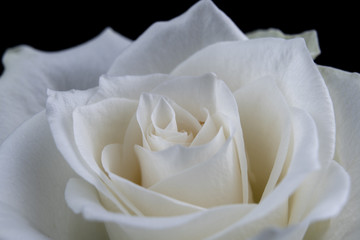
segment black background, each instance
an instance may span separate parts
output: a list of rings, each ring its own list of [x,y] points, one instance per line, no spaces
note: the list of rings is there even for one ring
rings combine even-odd
[[[6,48],[12,47],[21,44],[26,44],[45,51],[57,51],[80,44],[96,36],[105,28],[109,26],[118,32],[131,39],[135,39],[155,21],[168,20],[179,15],[187,10],[197,0],[167,1],[123,1],[109,2],[101,0],[96,2],[89,1],[83,5],[66,4],[62,2],[51,1],[38,6],[16,2],[8,6],[0,8],[0,54],[2,55]],[[348,4],[344,1],[334,1],[325,5],[317,5],[315,1],[311,2],[299,1],[287,1],[287,3],[277,3],[272,1],[262,2],[214,0],[213,2],[231,18],[244,33],[255,29],[275,27],[287,33],[297,33],[311,29],[317,29],[322,53],[315,61],[319,64],[331,66],[353,72],[360,72],[358,57],[360,53],[359,40],[359,17],[355,14],[358,7],[353,4]]]

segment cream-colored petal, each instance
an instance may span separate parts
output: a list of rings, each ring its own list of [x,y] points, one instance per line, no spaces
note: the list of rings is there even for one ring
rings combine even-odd
[[[59,153],[54,143],[47,121],[45,113],[43,111],[21,125],[0,147],[0,168],[2,172],[0,176],[0,239],[7,239],[41,239],[46,237],[50,239],[101,239],[106,238],[106,233],[104,227],[101,223],[97,223],[85,221],[82,217],[74,214],[68,207],[64,198],[64,192],[66,184],[69,178],[76,176],[75,172],[69,167],[64,159]]]
[[[212,235],[242,218],[255,208],[257,205],[249,204],[242,204],[222,206],[218,208],[209,209],[208,211],[201,211],[180,216],[170,217],[138,217],[128,216],[107,211],[102,205],[96,191],[92,186],[80,179],[73,179],[68,183],[66,191],[67,201],[74,212],[82,214],[86,219],[105,222],[111,239],[133,238],[134,239],[176,239],[204,239]]]
[[[254,208],[251,213],[245,216],[232,225],[215,235],[223,238],[228,235],[233,237],[233,233],[237,233],[239,229],[247,224],[258,221],[273,214],[277,215],[278,210],[285,210],[281,207],[285,205],[287,210],[289,206],[287,204],[288,200],[291,195],[301,184],[309,174],[319,169],[320,167],[318,156],[318,142],[316,127],[312,118],[304,112],[298,109],[291,109],[291,114],[293,126],[293,133],[294,143],[292,151],[292,159],[289,165],[287,173],[283,180],[279,183],[277,187]],[[284,216],[285,212],[280,214],[280,221]]]
[[[197,51],[207,46],[217,42],[239,40],[246,40],[246,37],[228,17],[209,0],[199,1],[184,14],[170,21],[155,23],[121,54],[115,61],[109,71],[109,75],[141,75],[155,73],[168,73],[180,63]]]
[[[116,194],[122,197],[134,210],[136,207],[137,214],[141,216],[173,216],[185,214],[198,211],[203,209],[196,206],[193,206],[154,192],[146,189],[132,182],[121,177],[116,172],[117,168],[113,166],[121,167],[120,163],[122,157],[120,144],[112,144],[106,146],[103,151],[102,158],[102,162],[104,169],[111,180],[111,183]]]
[[[24,45],[7,50],[3,58],[4,70],[0,80],[0,143],[18,126],[24,121],[40,111],[44,110],[46,101],[48,88],[60,91],[74,89],[87,89],[98,85],[98,80],[100,75],[106,72],[111,64],[124,48],[129,45],[130,41],[112,30],[108,28],[95,38],[85,43],[73,48],[57,52],[43,52]]]
[[[78,149],[84,159],[91,168],[100,175],[101,169],[101,154],[104,147],[109,144],[118,143],[122,143],[128,126],[130,121],[135,114],[137,105],[137,101],[114,98],[110,98],[97,103],[79,107],[74,110],[73,115],[74,138]],[[137,165],[132,162],[127,162],[126,159],[121,159],[122,162],[120,171],[122,176],[131,180],[136,178],[139,170]]]
[[[335,147],[335,122],[332,104],[327,88],[321,75],[313,61],[306,47],[304,40],[300,39],[285,40],[278,38],[263,38],[245,41],[217,43],[201,50],[186,60],[175,69],[171,74],[176,75],[200,75],[209,72],[214,72],[220,79],[224,80],[231,90],[235,91],[249,83],[264,77],[269,77],[276,80],[279,89],[280,89],[289,105],[298,108],[303,109],[313,117],[317,126],[319,136],[320,152],[319,158],[323,161],[327,161],[333,158]]]
[[[241,172],[238,157],[236,154],[235,144],[229,139],[214,156],[207,160],[175,175],[171,176],[160,181],[150,187],[151,190],[164,194],[183,201],[203,207],[212,207],[227,204],[232,204],[241,203],[243,198]],[[181,162],[181,156],[179,156]]]
[[[216,135],[218,132],[219,127],[216,122],[216,121],[213,116],[210,116],[209,112],[206,119],[203,123],[200,129],[197,133],[192,142],[190,146],[197,146],[208,143],[209,142],[213,139],[214,139]]]
[[[254,201],[258,202],[269,194],[276,186],[280,180],[280,175],[283,169],[290,148],[291,126],[290,110],[281,92],[273,79],[265,78],[253,82],[235,92],[234,95],[238,104],[245,145],[249,163],[250,181],[253,191]]]
[[[303,221],[311,223],[321,220],[327,219],[331,217],[336,217],[340,212],[347,201],[350,190],[350,180],[349,176],[343,168],[337,162],[333,161],[326,166],[323,166],[323,168],[307,177],[306,181],[296,191],[292,199],[292,204],[291,208],[292,212],[289,221],[290,223]]]
[[[46,240],[50,240],[50,238],[42,233],[37,229],[32,226],[30,222],[26,219],[19,213],[7,204],[0,202],[0,239],[31,239]]]
[[[351,180],[351,190],[348,202],[341,213],[335,218],[331,222],[330,228],[325,236],[326,239],[357,239],[360,235],[360,207],[359,203],[360,193],[359,182],[360,184],[360,150],[359,146],[360,140],[360,113],[359,109],[360,105],[360,75],[357,73],[351,73],[328,67],[320,67],[320,70],[323,75],[330,92],[330,95],[334,104],[337,134],[336,145],[336,159],[346,170],[350,176]]]
[[[208,114],[213,114],[218,112],[229,118],[230,121],[239,123],[238,117],[237,108],[236,102],[228,87],[222,79],[217,77],[217,76],[209,71],[209,72],[200,75],[196,74],[191,77],[186,74],[184,76],[176,77],[171,76],[171,80],[167,81],[152,90],[152,93],[166,97],[170,99],[190,113],[199,121],[204,122]]]
[[[126,214],[130,214],[124,202],[117,198],[108,187],[112,185],[105,184],[109,181],[105,174],[94,160],[84,159],[78,148],[75,140],[73,124],[73,113],[76,108],[85,105],[97,90],[96,88],[83,91],[77,91],[59,92],[49,91],[49,96],[47,102],[47,116],[53,138],[58,149],[66,161],[77,174],[90,183],[95,186],[101,196],[112,203],[116,209],[116,211],[120,211]]]
[[[305,41],[311,55],[314,60],[321,52],[320,50],[318,38],[316,30],[310,30],[297,34],[284,34],[281,30],[273,28],[269,28],[271,29],[264,29],[256,30],[252,32],[246,33],[246,35],[249,39],[260,38],[272,37],[288,39],[299,38],[303,38]]]
[[[145,187],[149,187],[158,182],[173,175],[175,175],[198,164],[205,161],[213,156],[221,147],[226,141],[223,130],[221,128],[215,137],[205,145],[188,148],[180,145],[176,145],[165,150],[156,152],[150,151],[145,148],[138,146],[135,149],[140,163],[142,174],[142,185]]]
[[[163,82],[169,79],[169,76],[165,74],[150,74],[152,75],[138,76],[117,76],[101,75],[99,82],[99,88],[97,92],[93,95],[89,101],[89,103],[97,102],[107,98],[113,98],[113,97],[130,99],[134,100],[138,100],[143,92],[149,92]]]

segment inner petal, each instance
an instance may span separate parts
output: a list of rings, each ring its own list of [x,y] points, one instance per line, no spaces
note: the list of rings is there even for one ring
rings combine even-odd
[[[250,82],[266,76],[272,76],[286,99],[286,101],[290,106],[305,110],[313,117],[317,126],[320,140],[320,159],[330,159],[333,157],[335,148],[335,121],[331,98],[330,98],[327,87],[316,65],[310,55],[303,39],[299,38],[290,40],[286,40],[278,38],[260,38],[252,40],[240,42],[220,42],[198,51],[174,69],[171,75],[179,76],[184,75],[198,75],[211,71],[226,82],[230,89],[234,91],[244,86]]]
[[[102,150],[106,145],[114,143],[123,143],[124,136],[132,116],[136,113],[137,102],[135,101],[124,99],[117,99],[113,98],[111,99],[107,99],[97,103],[80,107],[74,110],[73,115],[74,136],[76,144],[82,156],[92,168],[97,168],[102,167],[100,162]]]
[[[212,116],[210,116],[209,112],[205,109],[206,113],[207,111],[207,116],[206,120],[202,123],[202,126],[200,130],[196,136],[191,144],[191,146],[196,146],[201,145],[207,143],[216,136],[218,129],[217,125],[215,121]]]
[[[207,208],[227,204],[234,204],[241,203],[243,198],[242,183],[239,161],[235,148],[235,145],[231,138],[228,138],[225,144],[222,145],[220,150],[216,152],[214,156],[207,159],[203,162],[169,177],[158,182],[149,188],[152,190],[188,203]]]
[[[161,151],[152,151],[144,147],[138,146],[135,147],[136,153],[139,160],[142,176],[142,185],[145,187],[149,187],[160,181],[173,175],[177,174],[202,162],[212,157],[221,147],[225,143],[226,139],[222,128],[220,128],[215,137],[205,145],[197,146],[191,148],[180,145],[176,145]]]
[[[155,129],[155,134],[157,134],[162,129],[168,131],[173,131],[178,132],[177,125],[175,116],[175,112],[170,105],[164,98],[160,98],[154,110],[151,115],[151,120],[153,125]]]
[[[280,91],[277,87],[274,81],[270,78],[262,78],[235,92],[235,96],[238,104],[244,136],[245,145],[249,163],[249,169],[250,181],[253,192],[254,201],[258,202],[272,191],[278,182],[285,162],[287,157],[291,133],[290,114],[289,109]]]
[[[145,93],[141,96],[137,113],[137,118],[142,131],[143,139],[143,146],[154,151],[160,151],[177,144],[189,146],[193,140],[194,137],[200,129],[201,125],[195,117],[187,111],[172,101],[162,96],[148,93]]]

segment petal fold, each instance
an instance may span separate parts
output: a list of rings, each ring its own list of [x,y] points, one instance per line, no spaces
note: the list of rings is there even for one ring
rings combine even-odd
[[[360,234],[359,226],[360,224],[360,207],[358,203],[360,196],[360,157],[360,151],[359,147],[360,141],[360,110],[360,75],[357,73],[351,73],[329,67],[320,66],[320,70],[329,89],[330,95],[334,103],[337,136],[336,141],[336,153],[335,158],[346,170],[350,176],[351,180],[351,190],[348,202],[339,216],[332,220],[329,230],[326,235],[326,239],[357,239]]]
[[[34,49],[28,46],[19,46],[8,50],[3,57],[4,67],[4,72],[0,79],[0,143],[18,126],[24,121],[45,108],[48,88],[55,90],[84,89],[96,86],[98,83],[99,76],[107,71],[110,65],[118,55],[130,42],[130,41],[108,28],[102,32],[99,36],[86,43],[70,49],[57,52],[45,52]]]
[[[246,36],[250,39],[260,38],[273,37],[288,39],[297,38],[303,38],[305,41],[311,55],[314,60],[321,52],[320,50],[317,33],[315,30],[310,30],[297,34],[284,34],[282,31],[278,29],[271,28],[269,29],[264,29],[256,30],[252,32],[246,33]]]
[[[290,106],[305,110],[313,117],[317,126],[320,142],[320,154],[319,158],[325,161],[332,159],[335,151],[335,121],[333,108],[329,93],[323,78],[309,53],[304,40],[299,38],[288,40],[277,38],[261,38],[245,41],[225,42],[214,44],[199,51],[179,65],[171,74],[176,76],[181,75],[200,75],[209,72],[215,73],[219,79],[224,81],[233,92],[253,81],[266,77],[270,77],[270,79],[275,79],[278,87],[281,91]]]
[[[234,94],[238,104],[246,151],[249,163],[250,181],[252,188],[255,202],[258,202],[272,191],[280,180],[281,173],[284,169],[287,158],[291,154],[289,150],[291,147],[290,141],[291,135],[291,121],[290,110],[281,92],[273,79],[263,78],[237,90]]]
[[[4,212],[3,203],[9,207],[5,207],[5,214],[0,214],[0,222],[5,221],[8,223],[15,221],[19,224],[7,229],[16,235],[10,237],[11,240],[22,232],[32,234],[39,232],[52,239],[77,239],[81,238],[92,239],[106,238],[106,233],[103,224],[84,221],[81,216],[76,216],[67,206],[65,202],[64,195],[65,185],[69,178],[76,176],[72,169],[68,166],[56,148],[50,131],[47,122],[45,113],[41,112],[23,124],[1,145],[0,152],[0,167],[3,171],[0,177],[0,186],[1,192],[0,196],[1,208]],[[0,224],[0,232],[3,233],[2,228],[7,225]],[[8,216],[10,219],[3,219]],[[34,227],[33,232],[30,227]]]
[[[209,0],[202,0],[197,3],[184,14],[167,22],[158,22],[153,25],[116,59],[108,73],[111,75],[141,75],[155,73],[168,73],[180,63],[197,51],[205,47],[214,43],[223,41],[246,40],[246,36],[242,33],[232,21]]]

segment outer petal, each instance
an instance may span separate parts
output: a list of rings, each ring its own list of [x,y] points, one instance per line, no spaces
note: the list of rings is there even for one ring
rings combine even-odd
[[[49,239],[49,238],[45,236],[37,230],[23,217],[19,213],[14,210],[7,204],[0,203],[0,239],[36,239],[40,240]]]
[[[336,158],[349,174],[351,179],[351,191],[348,202],[344,209],[339,216],[332,221],[328,233],[324,239],[359,239],[360,233],[360,207],[359,203],[360,195],[360,123],[360,75],[357,73],[350,73],[327,67],[319,67],[324,77],[334,104],[336,124],[337,128],[336,149]]]
[[[286,160],[291,154],[291,135],[292,129],[290,117],[290,109],[273,79],[264,78],[253,82],[235,92],[234,95],[237,100],[246,150],[247,157],[249,164],[249,174],[255,203],[258,202],[269,194],[281,180],[281,172],[286,172]]]
[[[5,237],[12,239],[26,233],[32,234],[26,237],[26,239],[33,237],[38,240],[39,232],[50,238],[57,239],[102,239],[107,237],[103,225],[86,222],[79,216],[74,215],[65,203],[64,195],[65,185],[69,178],[75,176],[74,172],[66,163],[57,150],[53,141],[44,112],[41,112],[25,123],[12,134],[2,145],[0,149],[0,168],[2,172],[0,175],[0,213],[0,238]],[[12,225],[10,229],[8,223],[13,223],[18,225]],[[31,225],[35,228],[33,231]]]
[[[272,37],[282,38],[286,39],[299,38],[304,38],[304,39],[312,57],[314,59],[321,53],[318,40],[317,33],[315,30],[311,30],[307,31],[297,34],[285,34],[281,31],[277,29],[269,28],[271,29],[261,30],[256,30],[252,32],[246,34],[249,39],[259,38]]]
[[[106,222],[107,227],[112,237],[132,238],[175,239],[186,239],[190,238],[201,239],[211,236],[222,239],[223,235],[231,236],[240,230],[243,237],[253,236],[268,226],[268,222],[272,222],[272,226],[285,227],[288,219],[286,216],[288,207],[286,203],[291,194],[301,183],[309,173],[319,168],[317,153],[318,147],[315,124],[309,116],[299,110],[293,109],[294,124],[294,136],[298,140],[294,141],[293,156],[293,160],[289,167],[288,174],[280,184],[259,205],[247,204],[236,204],[214,208],[203,211],[181,216],[168,218],[160,218],[134,217],[106,211],[101,204],[95,190],[88,184],[83,181],[74,180],[70,181],[67,187],[67,200],[70,207],[76,212],[80,212],[84,215],[86,219],[102,221]],[[306,228],[301,228],[301,234],[304,234]],[[284,201],[278,201],[280,196]],[[337,179],[336,176],[332,179]]]
[[[119,35],[110,29],[106,29],[102,34],[87,43],[68,50],[52,53],[41,52],[28,46],[21,46],[8,50],[4,56],[3,61],[5,68],[4,72],[0,79],[0,143],[21,123],[36,113],[44,109],[46,97],[46,89],[49,88],[56,90],[85,89],[98,85],[98,80],[100,75],[106,72],[111,64],[120,52],[129,44],[130,41]]]
[[[152,26],[118,57],[109,71],[110,75],[134,75],[156,73],[168,73],[180,63],[197,51],[207,46],[217,42],[239,40],[246,40],[247,38],[227,16],[221,11],[209,0],[203,0],[196,4],[184,14],[168,22],[158,22]]]
[[[312,59],[303,40],[299,39],[288,40],[271,38],[264,38],[245,41],[217,43],[201,50],[186,60],[175,69],[171,74],[176,75],[198,75],[209,72],[214,72],[220,79],[224,80],[233,92],[252,81],[265,77],[270,77],[276,80],[278,86],[289,105],[307,111],[314,119],[317,126],[320,140],[320,154],[319,158],[326,160],[332,159],[335,147],[335,124],[333,108],[329,94],[323,79]]]

